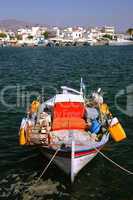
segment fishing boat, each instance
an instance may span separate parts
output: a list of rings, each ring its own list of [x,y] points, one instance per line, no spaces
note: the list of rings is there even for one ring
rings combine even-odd
[[[102,92],[100,88],[96,91],[92,92],[88,97],[85,96],[84,89],[85,88],[82,79],[81,80],[79,92],[75,89],[64,86],[61,87],[61,92],[53,97],[45,101],[40,98],[32,102],[26,117],[22,119],[19,134],[19,141],[20,145],[24,145],[35,146],[41,149],[42,154],[43,154],[49,159],[54,161],[57,166],[70,176],[71,182],[74,182],[74,180],[79,171],[93,159],[98,153],[103,146],[109,141],[110,134],[115,141],[120,141],[126,138],[126,135],[120,123],[117,118],[113,116],[109,109],[108,105],[104,102]]]

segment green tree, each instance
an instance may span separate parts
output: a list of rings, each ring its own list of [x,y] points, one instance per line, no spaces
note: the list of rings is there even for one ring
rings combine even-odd
[[[49,38],[49,32],[46,31],[42,34],[46,40],[47,39]]]
[[[102,36],[104,37],[102,38],[106,38],[112,40],[113,39],[112,35],[106,34]]]
[[[6,33],[2,32],[0,34],[0,38],[6,38],[7,37]]]
[[[31,36],[30,34],[27,38],[30,40],[34,39],[33,38],[32,34]]]
[[[15,36],[10,35],[9,38],[10,36],[10,40],[14,40],[15,38]]]
[[[22,40],[22,36],[18,34],[15,35],[15,36],[17,40]]]
[[[133,36],[133,28],[130,28],[125,32],[131,36]]]

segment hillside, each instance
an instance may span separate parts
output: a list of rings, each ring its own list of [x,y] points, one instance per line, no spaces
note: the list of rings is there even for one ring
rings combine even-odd
[[[10,30],[14,31],[20,28],[31,27],[31,26],[35,26],[37,24],[28,22],[12,19],[7,19],[5,20],[0,20],[0,29]]]

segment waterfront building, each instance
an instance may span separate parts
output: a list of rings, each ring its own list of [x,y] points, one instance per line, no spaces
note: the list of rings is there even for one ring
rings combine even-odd
[[[104,28],[103,26],[101,30],[102,32],[102,33],[110,35],[114,35],[115,33],[115,27],[113,26],[104,26]]]
[[[32,36],[41,35],[41,30],[39,26],[35,26],[37,27],[32,27],[31,30],[31,34]]]
[[[30,35],[32,33],[31,29],[25,28],[21,28],[17,30],[17,34],[20,35],[24,35],[25,34]]]
[[[72,40],[78,40],[82,38],[83,36],[83,30],[82,30],[78,28],[74,28],[72,32]]]

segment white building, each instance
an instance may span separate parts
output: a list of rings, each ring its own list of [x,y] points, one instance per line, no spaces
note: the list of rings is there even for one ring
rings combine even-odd
[[[18,35],[22,35],[25,34],[30,35],[32,33],[31,29],[26,28],[22,28],[17,30]]]
[[[32,36],[40,35],[41,33],[40,27],[32,27],[31,32]]]
[[[90,28],[83,33],[83,37],[88,41],[89,39],[89,41],[94,40],[96,40],[100,38],[101,36],[102,35],[100,30],[98,29],[100,28],[95,27],[97,28]]]
[[[57,35],[58,38],[66,40],[71,40],[75,41],[79,40],[83,38],[83,34],[84,30],[82,27],[72,28],[73,27],[68,27],[62,30],[58,30]]]
[[[78,40],[82,38],[83,36],[83,31],[78,29],[74,29],[72,32],[72,39],[74,40]]]
[[[55,32],[57,38],[62,37],[62,34],[60,33],[62,33],[60,29],[57,27],[53,27],[53,31]]]
[[[97,26],[96,28],[92,28],[90,29],[90,33],[94,39],[99,39],[100,38],[102,34],[101,35],[101,31]]]
[[[115,34],[115,27],[113,26],[104,26],[102,29],[102,31],[104,34],[113,35]]]

